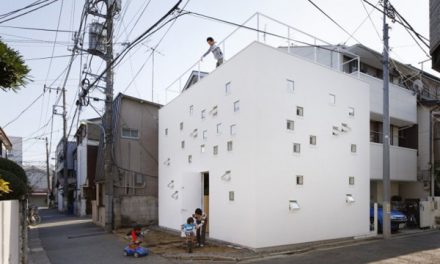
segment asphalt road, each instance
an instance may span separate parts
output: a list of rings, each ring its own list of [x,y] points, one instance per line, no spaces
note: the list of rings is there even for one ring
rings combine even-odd
[[[318,250],[302,254],[272,258],[255,261],[252,263],[291,264],[297,263],[304,264],[317,264],[321,263],[330,264],[338,264],[347,263],[351,264],[364,263],[410,264],[440,264],[440,231],[434,231],[432,232],[426,232],[405,236],[397,236],[389,240],[376,240],[358,245],[322,250]]]
[[[153,263],[161,264],[172,263],[167,260],[157,255],[151,255],[137,259],[133,257],[127,257],[123,256],[123,252],[126,242],[118,239],[115,235],[107,233],[101,228],[93,224],[90,219],[86,219],[66,216],[58,214],[55,210],[39,210],[42,217],[42,222],[38,227],[38,236],[41,241],[41,246],[44,250],[51,264],[75,264],[79,263],[84,264],[89,264],[136,263]]]

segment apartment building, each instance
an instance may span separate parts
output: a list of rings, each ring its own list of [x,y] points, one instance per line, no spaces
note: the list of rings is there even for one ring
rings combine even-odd
[[[440,98],[440,79],[409,65],[390,59],[390,140],[391,144],[390,153],[391,195],[397,198],[422,200],[434,195],[435,177],[434,168],[440,159],[440,155],[433,155],[439,153],[440,147],[439,141],[436,136],[440,131],[434,114]],[[362,45],[358,44],[351,46],[294,47],[282,48],[282,50],[302,56],[334,69],[355,75],[369,84],[370,96],[370,165],[371,191],[370,198],[372,202],[382,202],[382,146],[383,138],[382,131],[383,91],[382,54]]]
[[[23,138],[21,137],[10,136],[9,138],[12,144],[12,148],[11,149],[8,153],[8,159],[12,160],[21,166],[23,165]]]
[[[209,214],[209,237],[253,248],[260,248],[331,239],[359,236],[369,234],[370,161],[369,123],[370,119],[370,99],[369,84],[355,76],[312,62],[306,58],[277,49],[258,42],[253,42],[221,66],[192,85],[171,102],[159,110],[159,226],[178,230],[181,224],[199,207]]]
[[[54,176],[54,186],[53,190],[58,208],[59,212],[66,212],[70,214],[74,214],[74,203],[76,187],[76,173],[74,163],[74,154],[76,147],[76,142],[71,141],[67,142],[67,156],[64,155],[64,146],[62,138],[58,144],[56,148],[56,160]],[[65,182],[64,175],[64,164],[66,164],[67,170],[67,182]],[[67,185],[68,192],[65,195],[64,190],[64,186]]]
[[[430,5],[429,7],[430,15],[430,53],[432,57],[432,68],[438,71],[440,71],[440,1],[438,0],[431,0],[429,1]]]
[[[112,168],[114,183],[112,200],[106,193],[106,184],[104,172],[104,153],[103,136],[101,138],[98,150],[97,168],[95,177],[96,187],[96,200],[92,209],[93,213],[93,219],[96,223],[104,226],[106,222],[106,212],[113,214],[113,227],[118,228],[124,226],[129,227],[135,224],[145,225],[157,223],[158,191],[157,187],[158,169],[158,110],[161,105],[119,93],[114,100],[113,109],[113,126]]]

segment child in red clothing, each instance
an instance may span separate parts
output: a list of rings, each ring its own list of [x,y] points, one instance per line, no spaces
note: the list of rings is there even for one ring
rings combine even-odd
[[[131,240],[130,247],[135,248],[141,244],[143,242],[141,241],[143,236],[142,234],[141,227],[137,225],[132,229],[132,230],[130,234],[131,238]]]

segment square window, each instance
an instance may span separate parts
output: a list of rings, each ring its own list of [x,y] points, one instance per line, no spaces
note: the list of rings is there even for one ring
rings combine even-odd
[[[168,129],[167,127],[164,131],[165,135],[168,135]]]
[[[303,176],[301,175],[297,175],[296,178],[296,184],[299,185],[303,185]]]
[[[233,147],[233,142],[232,141],[228,141],[227,144],[227,149],[228,151],[232,151]]]
[[[352,153],[356,153],[357,151],[357,145],[355,144],[351,144],[351,151]]]
[[[192,133],[191,134],[195,139],[198,135],[198,129],[194,129]]]
[[[234,191],[229,191],[229,201],[234,201],[235,199],[235,195]]]
[[[353,107],[349,107],[348,109],[348,113],[350,117],[354,117],[355,115],[355,109]]]
[[[188,163],[192,163],[192,155],[189,155],[188,158]]]
[[[203,133],[203,139],[206,140],[207,138],[207,130],[204,130]]]
[[[355,177],[354,176],[350,176],[349,179],[349,185],[354,185],[355,183]]]
[[[240,101],[238,100],[239,101],[235,101],[234,104],[234,112],[238,112],[240,109]]]
[[[179,124],[180,130],[183,130],[184,124],[183,122],[180,122],[180,126]]]
[[[336,104],[336,95],[335,94],[331,94],[330,92],[329,97],[329,103],[333,105]]]
[[[287,120],[286,123],[286,129],[289,130],[293,131],[294,129],[294,121],[292,120]]]
[[[299,107],[298,105],[296,112],[297,116],[303,116],[304,115],[304,111],[303,107]]]
[[[229,82],[225,84],[225,95],[229,95],[231,92],[231,82]]]
[[[184,149],[185,147],[185,141],[181,141],[181,148]]]
[[[144,183],[144,176],[142,174],[138,174],[138,172],[135,177],[135,183],[137,186],[145,184]]]
[[[289,210],[291,211],[295,211],[300,209],[300,206],[297,200],[289,200]]]
[[[201,119],[205,119],[206,117],[206,110],[202,110],[201,113]]]
[[[312,145],[316,145],[317,143],[317,137],[313,135],[311,135],[309,141],[311,146]]]
[[[287,79],[287,91],[291,93],[295,92],[294,91],[294,81],[292,80]]]
[[[294,143],[293,146],[293,152],[296,153],[300,153],[301,150],[300,145],[299,143]]]
[[[234,124],[230,126],[230,135],[235,135],[236,133],[236,125]]]
[[[214,106],[211,111],[212,116],[217,116],[218,112],[218,106]]]
[[[216,155],[218,154],[218,146],[214,146],[213,149],[213,154]]]
[[[221,133],[221,125],[223,124],[219,123],[218,123],[216,127],[217,134],[220,135]]]
[[[205,153],[206,149],[204,144],[200,146],[200,149],[201,153]]]
[[[194,111],[194,107],[192,104],[189,108],[189,112],[190,116],[192,116]]]

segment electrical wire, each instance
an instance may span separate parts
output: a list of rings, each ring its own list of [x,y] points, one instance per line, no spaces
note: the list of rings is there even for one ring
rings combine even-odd
[[[13,17],[0,21],[0,24],[6,22],[23,16],[38,10],[54,3],[58,1],[59,0],[53,0],[50,2],[45,4],[28,11]]]
[[[311,4],[323,14],[329,19],[342,30],[347,34],[353,39],[359,43],[361,42],[357,39],[349,32],[336,21],[330,16],[322,9],[311,0],[306,0]]]
[[[0,25],[0,28],[7,28],[20,29],[25,30],[42,31],[49,32],[66,33],[73,33],[75,32],[70,30],[54,29],[42,28],[30,27],[14,26],[4,25]]]

